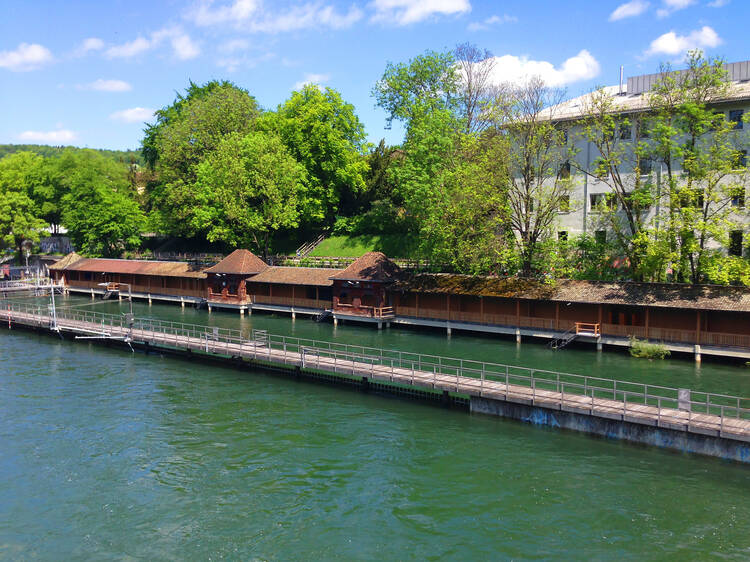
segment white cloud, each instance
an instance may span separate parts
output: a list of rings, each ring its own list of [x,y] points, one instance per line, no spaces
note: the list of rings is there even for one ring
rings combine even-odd
[[[720,8],[725,6],[729,4],[731,0],[713,0],[707,4],[710,7],[716,8]]]
[[[662,18],[668,17],[670,15],[674,12],[687,8],[691,5],[695,4],[696,0],[662,0],[664,6],[657,11],[657,17]]]
[[[600,72],[600,66],[597,60],[586,50],[581,50],[578,54],[565,60],[560,67],[555,67],[551,62],[530,60],[526,57],[520,57],[509,55],[495,57],[491,80],[494,84],[513,83],[523,83],[532,77],[539,76],[547,86],[558,87],[596,77]]]
[[[284,12],[274,12],[265,8],[260,0],[237,0],[219,5],[213,0],[202,0],[186,14],[186,18],[199,26],[231,25],[244,31],[267,33],[277,33],[319,27],[338,29],[349,27],[364,16],[362,11],[354,5],[346,12],[338,12],[333,6],[314,1],[287,8]]]
[[[53,60],[51,52],[45,47],[39,44],[20,43],[15,51],[0,51],[0,68],[6,68],[12,71],[28,71],[36,69]]]
[[[310,84],[317,85],[320,89],[320,85],[330,80],[330,74],[307,73],[301,81],[296,82],[294,86],[294,90],[300,90],[305,86]]]
[[[76,134],[72,131],[64,129],[59,129],[52,131],[24,131],[18,135],[18,139],[21,140],[35,143],[50,144],[60,144],[70,142],[76,139]]]
[[[633,0],[618,6],[609,16],[609,21],[617,21],[623,19],[640,15],[646,11],[649,6],[649,2],[642,0]]]
[[[148,38],[141,36],[132,41],[113,46],[106,50],[105,55],[110,58],[130,58],[134,57],[159,46],[166,40],[170,41],[175,56],[181,60],[185,60],[194,58],[200,54],[200,49],[192,40],[188,34],[183,31],[180,27],[165,27],[150,34]]]
[[[132,86],[126,81],[113,79],[98,79],[93,82],[76,87],[82,90],[90,90],[108,92],[124,92],[132,90]]]
[[[130,58],[142,53],[152,48],[153,46],[152,42],[142,37],[139,37],[134,40],[123,44],[110,47],[106,52],[106,55],[111,58]]]
[[[713,28],[705,26],[700,29],[692,31],[687,35],[678,35],[673,31],[664,34],[652,41],[649,48],[645,53],[646,57],[659,54],[671,56],[681,54],[694,49],[715,47],[721,44],[722,40]]]
[[[104,41],[101,38],[92,37],[84,40],[75,52],[75,56],[82,56],[92,51],[98,51],[103,49],[105,45]]]
[[[259,64],[276,58],[276,54],[269,52],[257,56],[253,56],[241,54],[238,56],[228,56],[220,58],[216,61],[217,66],[225,69],[229,72],[233,72],[240,68],[254,68]]]
[[[225,53],[232,53],[248,49],[250,46],[250,42],[244,39],[233,39],[225,42],[218,46],[218,51]]]
[[[375,21],[402,26],[416,23],[437,15],[456,15],[471,12],[471,5],[469,0],[373,0],[370,6],[375,12],[371,19]]]
[[[171,44],[176,57],[181,60],[188,60],[197,57],[200,53],[200,49],[187,34],[179,34],[171,38]]]
[[[212,8],[215,2],[212,0],[204,0],[196,5],[193,9],[188,12],[187,17],[189,19],[199,26],[208,26],[226,23],[237,23],[245,21],[258,11],[259,3],[257,0],[236,0],[231,4]]]
[[[110,119],[126,123],[131,123],[144,122],[152,119],[155,110],[141,107],[135,107],[113,112],[109,117]]]
[[[507,14],[503,14],[502,16],[494,15],[480,22],[472,22],[466,27],[470,31],[477,31],[486,30],[495,25],[507,23],[515,23],[519,20],[515,16],[511,16]]]

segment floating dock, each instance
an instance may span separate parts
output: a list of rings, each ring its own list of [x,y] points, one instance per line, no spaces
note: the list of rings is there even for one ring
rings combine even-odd
[[[750,399],[745,398],[499,364],[272,335],[258,329],[250,332],[171,322],[155,319],[71,309],[55,312],[53,308],[32,304],[0,302],[0,323],[11,330],[16,326],[83,339],[117,342],[127,346],[190,356],[200,355],[231,363],[342,383],[394,394],[404,394],[467,406],[471,412],[506,417],[528,422],[743,462],[750,462]]]

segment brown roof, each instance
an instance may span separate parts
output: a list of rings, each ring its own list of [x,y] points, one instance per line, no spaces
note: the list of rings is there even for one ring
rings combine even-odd
[[[597,304],[613,304],[675,308],[750,312],[750,288],[726,286],[620,282],[608,282],[573,280],[562,280],[549,284],[538,281],[514,278],[480,277],[449,274],[418,274],[394,284],[393,290],[433,293],[482,296]]]
[[[53,265],[49,266],[49,270],[61,270],[83,258],[75,252],[71,252],[65,256],[54,263]]]
[[[248,279],[246,283],[262,283],[319,286],[332,286],[333,282],[331,278],[334,274],[341,272],[343,270],[328,268],[288,267],[269,267],[262,272]]]
[[[344,270],[331,277],[332,279],[337,280],[366,281],[393,281],[400,275],[400,269],[395,263],[390,260],[381,252],[368,252],[356,260]]]
[[[153,261],[147,260],[108,259],[90,258],[82,258],[71,262],[66,265],[56,268],[65,271],[77,271],[103,273],[113,273],[160,276],[194,278],[206,278],[205,273],[192,264],[185,262]]]
[[[208,274],[209,273],[248,275],[258,273],[266,269],[268,266],[264,261],[248,250],[244,249],[237,249],[217,264],[205,270]]]

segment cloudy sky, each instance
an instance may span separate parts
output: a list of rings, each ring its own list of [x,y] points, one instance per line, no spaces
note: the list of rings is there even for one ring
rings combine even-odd
[[[385,115],[375,107],[369,92],[388,62],[402,62],[428,49],[443,50],[469,40],[497,56],[496,81],[516,80],[539,74],[549,83],[566,88],[569,96],[579,95],[598,85],[616,84],[623,64],[626,76],[657,71],[660,61],[679,63],[688,49],[698,48],[731,62],[750,59],[750,43],[746,40],[750,9],[749,0],[495,0],[369,0],[364,2],[328,0],[134,0],[101,2],[0,0],[0,143],[46,143],[120,149],[138,148],[144,121],[150,120],[153,110],[169,104],[190,80],[201,83],[211,79],[228,79],[249,90],[264,107],[273,108],[303,83],[312,82],[335,88],[355,106],[373,143],[384,137],[393,144],[402,140],[400,129],[385,130]]]

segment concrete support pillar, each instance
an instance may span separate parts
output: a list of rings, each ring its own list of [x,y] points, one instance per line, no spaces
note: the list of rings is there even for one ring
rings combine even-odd
[[[118,301],[121,302],[122,302],[122,296],[120,292],[118,290]]]
[[[596,344],[596,349],[599,353],[600,352],[603,350],[603,345],[601,339],[602,338],[598,338]]]
[[[91,288],[91,299],[94,300],[95,298],[95,296],[93,288]]]
[[[291,316],[292,320],[295,320],[296,318],[296,314],[293,308],[291,311]]]
[[[181,308],[184,308],[185,307],[184,298],[182,297],[180,298]]]
[[[701,356],[701,349],[700,345],[696,344],[695,347],[695,361],[696,363],[700,363],[702,361]]]
[[[152,298],[150,292],[148,295],[148,305],[151,306],[152,304]]]
[[[377,328],[378,330],[382,330],[382,322],[377,322]]]
[[[240,308],[239,310],[240,316],[244,316],[245,312],[245,309],[241,307]]]
[[[206,307],[208,308],[208,312],[210,313],[212,312],[212,308],[210,304]]]
[[[338,320],[334,315],[333,322],[335,328],[338,324]]]
[[[521,342],[521,333],[519,328],[517,328],[516,331],[516,341],[519,345]]]
[[[252,305],[249,305],[247,309],[247,313],[248,315],[252,315]]]
[[[386,322],[385,325],[386,328],[390,328],[391,324],[390,322]]]
[[[447,324],[446,329],[446,333],[449,338],[452,334],[452,330],[450,324]]]

